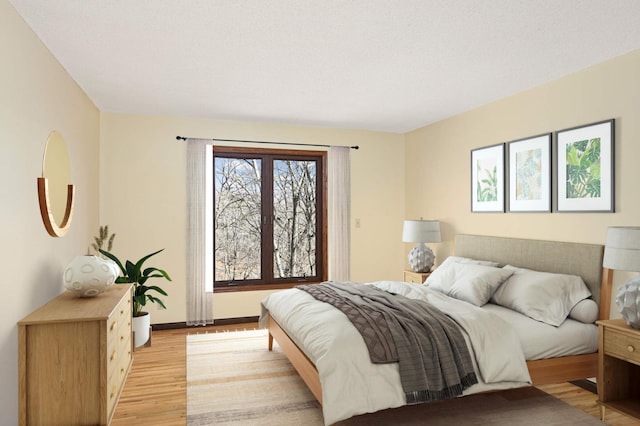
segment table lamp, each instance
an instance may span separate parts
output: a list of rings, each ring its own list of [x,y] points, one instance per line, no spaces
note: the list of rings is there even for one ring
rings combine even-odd
[[[636,272],[640,271],[640,227],[628,227],[609,227],[607,232],[603,262],[603,267],[615,270],[619,270],[632,271]],[[628,325],[636,329],[640,329],[640,275],[632,278],[627,281],[619,287],[616,298],[616,304],[622,316],[626,321]]]
[[[441,242],[440,227],[439,220],[405,220],[403,228],[403,242],[413,242],[418,243],[410,252],[408,257],[410,266],[414,272],[429,272],[434,264],[435,256],[432,250],[423,243],[437,242]]]

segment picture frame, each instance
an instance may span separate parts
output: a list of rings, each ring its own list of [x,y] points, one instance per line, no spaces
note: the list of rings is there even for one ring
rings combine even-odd
[[[505,164],[504,157],[505,145],[503,143],[471,150],[471,212],[504,212],[505,208],[504,186],[504,174]]]
[[[508,176],[507,181],[508,204],[507,211],[512,212],[551,212],[552,197],[551,192],[552,185],[551,180],[551,158],[552,132],[547,133],[506,143]]]
[[[556,158],[557,164],[556,195],[557,199],[556,204],[558,212],[608,212],[613,213],[615,209],[614,198],[615,193],[614,178],[614,153],[615,137],[614,132],[615,120],[611,119],[567,129],[556,132]]]

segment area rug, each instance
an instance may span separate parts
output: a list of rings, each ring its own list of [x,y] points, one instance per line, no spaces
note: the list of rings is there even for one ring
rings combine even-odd
[[[275,343],[273,352],[268,351],[266,330],[252,330],[249,331],[201,334],[187,336],[187,426],[219,425],[240,426],[298,425],[323,426],[321,407]],[[355,417],[339,423],[340,426],[403,425],[545,425],[554,426],[581,425],[604,425],[599,420],[533,387],[463,397],[447,401],[403,407]]]

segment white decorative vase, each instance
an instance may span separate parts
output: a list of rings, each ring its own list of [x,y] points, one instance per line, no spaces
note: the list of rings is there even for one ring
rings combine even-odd
[[[93,297],[103,292],[114,283],[119,271],[117,265],[110,261],[91,255],[85,255],[83,256],[76,256],[70,263],[65,270],[63,276],[64,287],[71,292],[77,297]]]
[[[626,321],[628,325],[636,329],[640,329],[640,277],[636,277],[627,281],[619,287],[616,299],[616,303],[622,316]]]
[[[141,316],[133,317],[132,328],[135,334],[134,347],[138,347],[143,345],[149,340],[150,336],[150,314],[147,312],[141,312]]]

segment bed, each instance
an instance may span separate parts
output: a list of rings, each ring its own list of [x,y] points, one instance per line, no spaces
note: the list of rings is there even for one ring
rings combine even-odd
[[[277,304],[286,305],[284,313],[269,310],[263,301],[262,325],[268,327],[270,351],[275,339],[318,401],[322,404],[326,423],[331,424],[354,415],[405,405],[392,388],[398,384],[386,374],[399,374],[386,371],[393,368],[367,365],[347,343],[332,344],[340,354],[330,357],[318,356],[318,348],[310,347],[306,334],[323,328],[316,340],[325,341],[333,338],[331,334],[351,327],[344,324],[334,325],[341,313],[332,308],[320,307],[321,302],[304,304],[308,298],[297,309],[291,300],[308,296],[300,296],[301,290],[292,289],[286,300],[283,294],[273,298],[271,304],[275,310]],[[598,319],[606,319],[609,315],[612,271],[602,268],[603,246],[599,245],[472,235],[457,235],[453,256],[468,259],[480,259],[504,266],[561,274],[580,276],[591,293],[590,298],[599,306]],[[524,367],[528,374],[526,379],[516,373],[513,380],[505,376],[498,380],[472,386],[470,393],[514,387],[562,382],[595,377],[597,372],[597,330],[594,324],[577,324],[567,319],[557,330],[569,326],[586,328],[591,344],[584,347],[576,354],[563,350],[558,352],[552,347],[538,353],[522,354]],[[327,379],[327,370],[339,370],[343,383],[359,383],[360,376],[375,377],[374,382],[367,382],[368,392],[363,395],[356,389],[341,389],[335,394],[336,384]],[[413,284],[390,282],[380,282],[373,285],[390,288],[396,293],[413,295],[432,290]],[[315,319],[317,325],[311,325],[305,330],[293,332],[291,326],[302,315]],[[507,322],[515,322],[503,308],[489,303],[483,310],[493,310],[493,316],[501,317]],[[518,354],[512,362],[507,356],[498,361],[518,363]],[[454,306],[446,305],[446,309],[455,311],[458,301],[453,300]],[[522,339],[524,335],[536,333],[520,333],[517,339]],[[334,358],[345,359],[337,365]],[[506,330],[512,327],[498,326]],[[524,339],[521,347],[527,346]],[[569,334],[577,334],[570,329]]]

